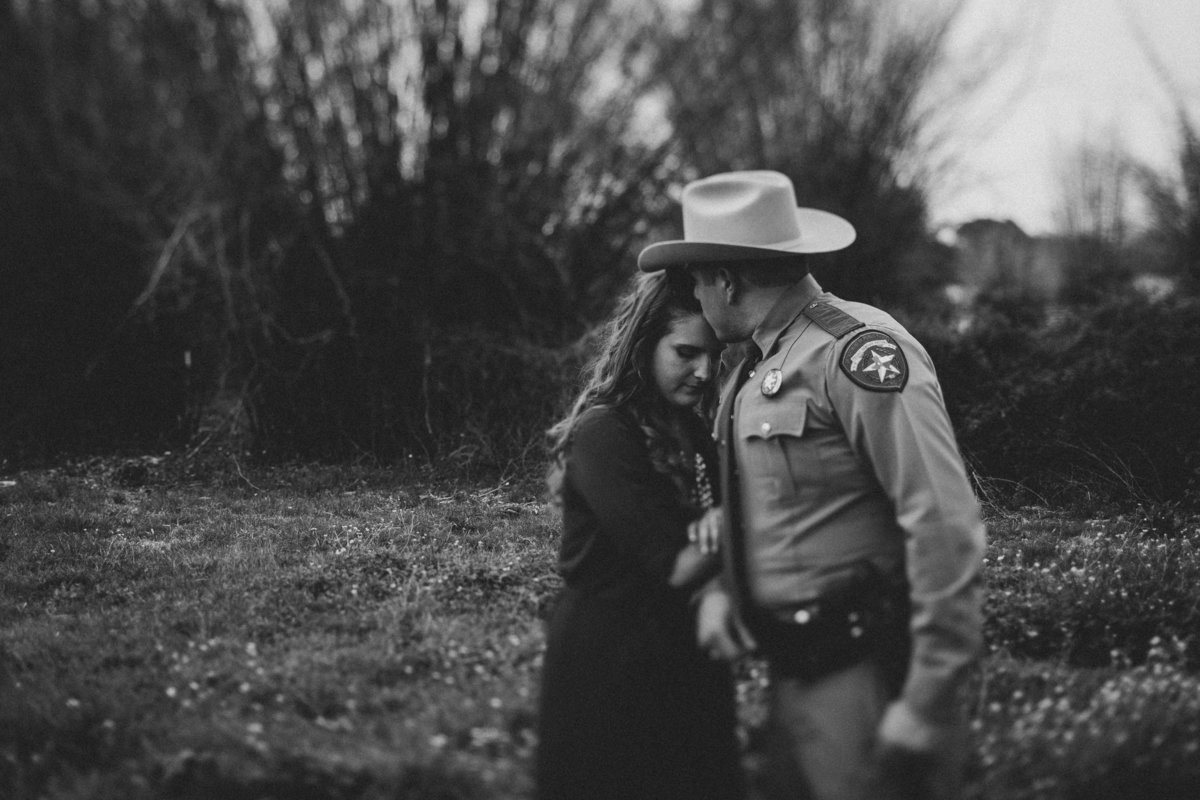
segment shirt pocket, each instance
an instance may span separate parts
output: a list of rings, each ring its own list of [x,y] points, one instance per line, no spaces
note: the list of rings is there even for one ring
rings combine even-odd
[[[757,501],[795,503],[816,498],[823,479],[823,467],[813,432],[809,426],[809,411],[807,403],[759,404],[742,415],[738,432],[743,439],[746,462],[742,467],[743,474]]]

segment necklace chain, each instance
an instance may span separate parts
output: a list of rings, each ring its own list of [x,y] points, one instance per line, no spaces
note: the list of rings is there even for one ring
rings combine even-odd
[[[694,456],[695,479],[693,485],[693,500],[702,508],[706,510],[714,506],[714,497],[712,485],[705,460],[698,451]]]

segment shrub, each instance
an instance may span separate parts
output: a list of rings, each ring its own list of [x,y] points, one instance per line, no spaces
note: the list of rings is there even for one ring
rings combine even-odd
[[[282,373],[269,378],[260,389],[257,448],[265,454],[339,460],[360,455],[386,463],[408,454],[439,471],[452,471],[456,478],[467,480],[498,473],[523,477],[543,470],[545,431],[563,410],[569,394],[574,391],[591,342],[587,339],[557,349],[476,326],[441,327],[424,332],[425,347],[397,337],[392,343],[365,343],[360,347],[332,347],[294,378]]]
[[[973,468],[995,485],[1013,487],[1001,499],[1040,497],[1045,501],[1119,501],[1128,506],[1149,502],[1200,503],[1200,417],[1195,412],[1195,398],[1200,396],[1200,350],[1193,341],[1200,326],[1200,300],[1178,297],[1156,303],[1135,296],[1111,299],[1095,306],[1067,308],[1044,314],[1025,305],[1015,309],[991,306],[979,310],[966,334],[956,334],[946,325],[917,330],[935,360],[964,455]]]
[[[586,337],[575,344],[558,350],[520,342],[497,342],[479,329],[452,332],[437,344],[429,370],[429,395],[424,398],[425,428],[437,451],[463,469],[516,467],[519,471],[543,469],[545,454],[545,430],[563,414],[567,403],[579,386],[581,371],[590,353],[591,339]]]

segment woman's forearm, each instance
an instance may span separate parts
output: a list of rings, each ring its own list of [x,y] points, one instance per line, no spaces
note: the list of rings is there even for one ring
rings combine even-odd
[[[673,569],[668,580],[671,587],[682,588],[696,585],[709,578],[717,572],[719,565],[719,558],[714,554],[703,554],[695,545],[688,545],[681,549],[675,559]]]

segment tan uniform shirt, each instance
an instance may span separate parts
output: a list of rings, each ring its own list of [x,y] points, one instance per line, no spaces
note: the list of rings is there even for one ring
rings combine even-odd
[[[764,356],[733,402],[733,452],[739,466],[740,505],[750,596],[764,608],[784,608],[815,596],[851,564],[866,557],[891,574],[906,573],[912,602],[913,655],[903,697],[918,713],[937,721],[954,706],[949,701],[981,645],[981,590],[978,578],[986,536],[979,507],[966,476],[932,363],[922,346],[888,314],[868,305],[846,301],[824,292],[810,275],[787,291],[752,337]],[[802,312],[813,302],[828,304],[866,325],[837,338]],[[718,436],[726,426],[717,419]]]

